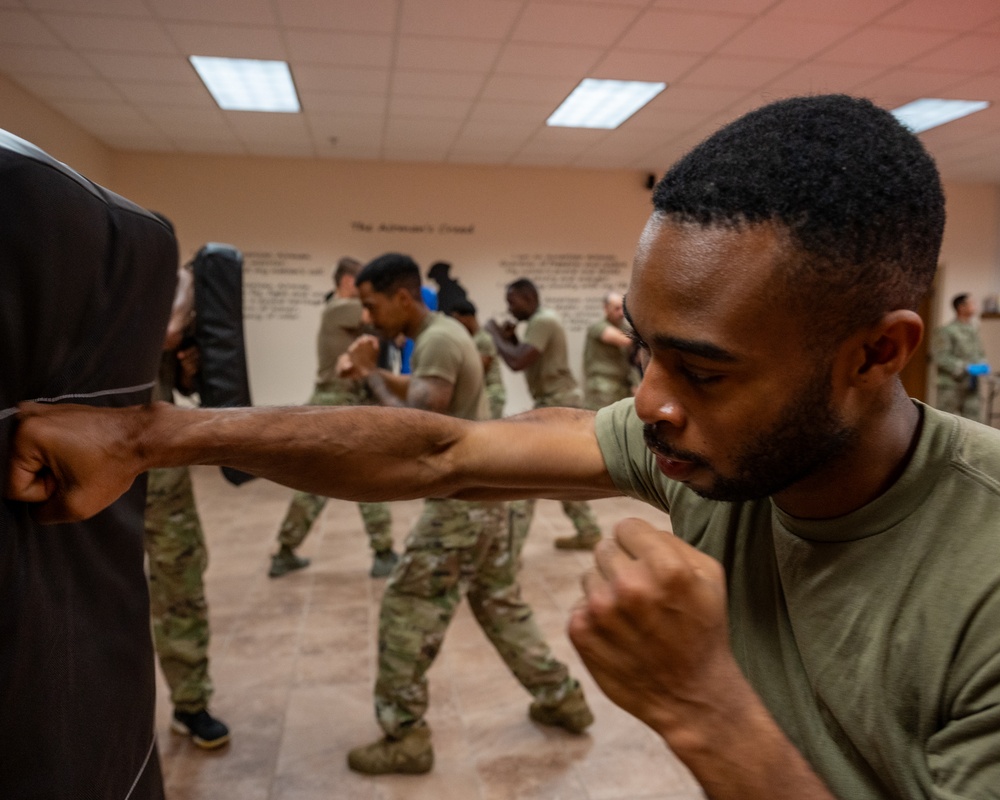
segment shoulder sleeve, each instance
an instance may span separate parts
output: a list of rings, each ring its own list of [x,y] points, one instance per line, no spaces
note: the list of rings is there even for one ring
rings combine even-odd
[[[633,398],[628,398],[598,410],[595,424],[598,443],[608,471],[616,487],[624,494],[669,512],[673,498],[680,486],[669,480],[658,471],[651,453],[645,445],[643,437],[643,425],[635,413]]]
[[[980,604],[957,650],[949,679],[949,703],[942,710],[946,717],[941,726],[926,743],[926,756],[936,791],[933,797],[951,800],[985,800],[995,798],[1000,782],[1000,708],[1000,589]]]
[[[547,315],[537,315],[528,322],[527,327],[524,334],[523,341],[541,352],[545,351],[558,323],[555,319]]]
[[[415,343],[414,354],[411,363],[417,364],[412,374],[415,378],[437,378],[445,380],[452,384],[456,384],[462,361],[461,346],[450,337],[434,331],[429,331]]]

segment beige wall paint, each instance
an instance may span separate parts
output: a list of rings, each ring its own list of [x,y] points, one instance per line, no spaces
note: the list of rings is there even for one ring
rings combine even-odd
[[[246,280],[255,293],[262,283],[287,283],[299,301],[299,313],[287,319],[248,320],[246,325],[253,397],[258,404],[300,403],[309,395],[315,367],[314,341],[322,293],[329,288],[331,267],[345,253],[365,261],[390,250],[411,254],[425,271],[436,259],[452,262],[452,276],[461,282],[480,309],[480,320],[505,313],[504,284],[533,270],[513,264],[520,257],[572,256],[590,262],[587,285],[553,288],[551,267],[539,278],[544,303],[578,304],[572,319],[598,318],[603,293],[626,286],[634,245],[651,208],[643,174],[634,172],[498,168],[252,158],[118,155],[113,189],[141,204],[167,214],[176,224],[183,257],[190,258],[206,240],[231,243],[248,254]],[[509,412],[529,407],[522,376],[507,373]],[[260,253],[270,253],[301,274],[261,275],[256,271]],[[582,342],[579,323],[571,338],[572,366],[579,374]],[[419,231],[386,230],[386,226],[405,226]]]
[[[30,142],[98,184],[107,186],[112,174],[112,151],[91,135],[43,103],[0,74],[0,127]]]

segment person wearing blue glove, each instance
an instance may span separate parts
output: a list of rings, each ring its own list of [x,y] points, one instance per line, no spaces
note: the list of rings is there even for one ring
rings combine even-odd
[[[937,387],[936,408],[976,420],[981,420],[979,389],[979,377],[990,373],[989,365],[985,361],[985,355],[977,328],[973,325],[974,307],[968,294],[962,293],[954,297],[952,302],[956,315],[955,319],[935,332],[932,348],[933,357],[936,365]]]

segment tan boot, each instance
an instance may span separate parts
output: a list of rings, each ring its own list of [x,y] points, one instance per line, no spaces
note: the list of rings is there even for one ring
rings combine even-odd
[[[601,535],[591,536],[582,536],[578,534],[573,536],[559,537],[554,540],[554,544],[557,549],[576,550],[593,550],[596,545],[601,539]]]
[[[411,730],[403,738],[391,738],[387,736],[371,744],[353,749],[348,753],[348,764],[351,770],[366,774],[422,774],[430,771],[434,761],[430,728],[425,726]]]
[[[594,717],[586,702],[582,688],[577,684],[557,705],[543,705],[537,701],[533,702],[529,709],[529,715],[532,720],[545,725],[560,727],[572,733],[577,734],[581,733],[594,722]]]

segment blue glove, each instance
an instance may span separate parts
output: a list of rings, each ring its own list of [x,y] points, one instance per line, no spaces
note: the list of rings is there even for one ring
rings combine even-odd
[[[976,376],[989,374],[990,369],[988,363],[983,362],[981,363],[969,364],[966,368],[966,372],[970,375]]]

